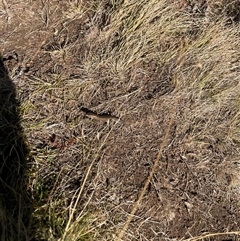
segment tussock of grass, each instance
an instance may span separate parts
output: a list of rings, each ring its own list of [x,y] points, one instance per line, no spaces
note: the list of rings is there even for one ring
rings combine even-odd
[[[205,194],[205,188],[228,193],[220,199],[227,202],[233,197],[239,197],[239,166],[240,119],[239,64],[240,58],[239,25],[234,17],[230,25],[226,8],[222,17],[214,21],[210,21],[202,14],[194,14],[180,9],[178,1],[141,1],[79,1],[47,5],[40,11],[41,25],[48,33],[40,46],[36,46],[35,54],[28,63],[32,71],[21,77],[23,82],[16,83],[21,104],[19,111],[22,117],[22,124],[31,155],[31,160],[28,164],[30,173],[26,193],[30,193],[33,210],[29,226],[15,223],[4,210],[8,210],[3,202],[1,209],[2,226],[5,230],[4,237],[10,235],[8,240],[21,240],[13,235],[15,227],[26,230],[25,234],[30,240],[34,236],[36,240],[116,240],[130,214],[141,188],[138,183],[144,183],[150,173],[143,168],[138,174],[138,167],[147,162],[146,166],[154,160],[177,99],[179,100],[174,121],[174,130],[170,130],[169,145],[163,153],[164,160],[159,165],[151,184],[159,195],[159,199],[169,210],[163,211],[144,197],[134,221],[136,225],[130,225],[128,230],[124,230],[125,240],[197,240],[200,234],[191,229],[180,237],[169,228],[178,220],[173,218],[178,214],[176,205],[171,206],[172,199],[166,200],[164,189],[160,195],[157,186],[166,180],[166,190],[171,186],[177,194],[185,180],[179,178],[185,175],[178,169],[172,171],[172,166],[186,163],[191,181],[187,178],[184,193],[190,199],[184,202],[197,208],[202,199],[198,202],[191,198],[192,193],[188,189],[195,181],[201,197],[210,196],[204,199],[207,207],[214,198],[209,194]],[[87,119],[80,110],[81,106],[99,113],[109,113],[121,117],[118,122],[100,123]],[[161,173],[165,158],[169,161],[166,173]],[[3,144],[8,146],[19,137],[9,135],[10,141]],[[230,175],[231,182],[225,185],[224,175]],[[181,157],[183,161],[176,164],[170,162]],[[1,118],[1,130],[5,129],[4,118]],[[23,213],[24,205],[17,203],[19,210]],[[239,231],[223,233],[238,236]],[[199,223],[203,219],[199,208]],[[171,177],[176,182],[176,186],[172,186]],[[206,223],[213,217],[206,215]],[[214,235],[201,236],[202,240]],[[1,116],[6,115],[4,106]],[[216,230],[213,223],[210,230]],[[199,178],[193,179],[199,174],[203,174]],[[9,128],[14,124],[7,122]],[[42,58],[50,61],[45,63]]]

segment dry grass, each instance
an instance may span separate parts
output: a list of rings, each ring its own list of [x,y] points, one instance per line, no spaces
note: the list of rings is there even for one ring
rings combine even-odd
[[[24,17],[38,9],[31,21],[13,27],[20,30],[15,37],[20,39],[21,33],[31,36],[39,30],[39,40],[26,47],[24,41],[19,46],[15,39],[15,51],[19,53],[20,61],[15,69],[9,65],[9,75],[14,81],[21,104],[15,115],[20,115],[25,138],[31,157],[28,162],[28,183],[22,190],[23,195],[27,193],[32,202],[31,220],[25,224],[18,215],[18,224],[7,217],[5,204],[1,206],[2,220],[11,220],[1,223],[3,240],[116,240],[132,210],[145,182],[149,176],[148,165],[152,166],[163,138],[177,99],[178,105],[166,147],[162,154],[163,159],[151,180],[151,186],[139,204],[139,208],[125,234],[124,240],[221,240],[222,234],[236,241],[240,233],[236,229],[237,225],[240,188],[239,172],[240,142],[240,71],[239,64],[240,58],[239,23],[231,15],[236,14],[232,4],[227,6],[216,21],[208,21],[204,14],[190,13],[179,8],[179,1],[71,1],[67,3],[45,2],[40,8],[31,0]],[[214,223],[216,213],[210,212],[217,201],[226,206],[231,202],[234,221],[223,227],[224,220]],[[109,113],[120,117],[120,121],[103,123],[85,118],[82,107],[101,113]],[[184,215],[192,217],[197,225],[178,231]],[[11,37],[5,39],[6,31],[3,27],[4,51],[13,49]],[[13,2],[7,14],[15,14],[14,7],[26,7],[24,1]],[[188,211],[180,212],[181,207],[177,198],[182,195]],[[27,230],[22,237],[19,230],[14,237],[13,226]],[[195,184],[200,199],[191,196]],[[19,74],[16,69],[28,67],[29,72]],[[16,197],[20,212],[25,209]],[[206,227],[200,223],[205,217]]]

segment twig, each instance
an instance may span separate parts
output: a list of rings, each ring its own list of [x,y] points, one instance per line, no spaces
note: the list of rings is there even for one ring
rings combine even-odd
[[[166,145],[169,134],[176,112],[177,103],[171,118],[163,140],[160,147],[157,157],[152,168],[147,180],[146,181],[142,191],[141,191],[140,195],[133,208],[130,215],[127,220],[123,228],[120,232],[116,240],[117,241],[121,241],[131,221],[139,206],[141,201],[142,201],[144,194],[145,194],[151,180],[155,171],[162,156],[162,152],[165,145]],[[177,102],[178,104],[178,100],[177,98]]]

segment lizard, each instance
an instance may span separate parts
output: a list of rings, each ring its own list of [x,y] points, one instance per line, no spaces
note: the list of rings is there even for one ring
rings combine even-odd
[[[83,107],[81,107],[81,111],[83,111],[84,112],[86,117],[93,119],[104,121],[108,121],[112,119],[115,120],[119,120],[119,117],[114,116],[110,114],[102,113],[104,114],[97,114],[97,113],[92,111],[87,108]]]
[[[86,116],[92,119],[100,120],[103,121],[107,121],[111,119],[116,120],[120,119],[118,117],[106,114],[99,114],[92,112],[88,112],[87,111]]]

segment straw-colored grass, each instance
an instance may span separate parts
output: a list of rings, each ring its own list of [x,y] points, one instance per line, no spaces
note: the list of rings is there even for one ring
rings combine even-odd
[[[181,237],[172,234],[171,226],[177,225],[177,204],[170,199],[166,201],[162,190],[168,189],[172,195],[182,189],[180,181],[175,186],[170,182],[169,171],[172,167],[168,157],[177,160],[181,157],[189,171],[190,179],[202,173],[199,179],[186,180],[185,194],[189,199],[184,201],[190,214],[192,206],[199,215],[199,221],[205,215],[207,224],[213,220],[209,209],[204,215],[198,206],[202,199],[195,202],[187,188],[195,181],[201,197],[210,195],[208,200],[216,201],[203,187],[212,188],[212,193],[220,191],[222,203],[240,196],[239,164],[240,122],[240,67],[240,50],[238,13],[234,1],[219,12],[213,9],[223,5],[211,5],[212,15],[201,13],[191,13],[181,8],[178,1],[131,1],[70,1],[66,3],[43,3],[39,9],[32,0],[27,5],[22,1],[16,2],[5,14],[17,17],[15,8],[25,9],[25,18],[32,17],[32,23],[26,22],[13,26],[7,17],[10,28],[16,29],[15,50],[21,57],[15,69],[10,64],[8,76],[15,82],[10,92],[16,93],[20,104],[12,114],[19,118],[20,133],[16,132],[12,140],[0,146],[15,146],[16,154],[21,152],[22,140],[28,151],[17,161],[24,160],[24,182],[20,190],[26,201],[14,195],[18,216],[16,210],[10,215],[6,197],[1,202],[1,240],[57,240],[61,241],[120,240],[213,240],[221,240],[221,237],[239,237],[239,230],[220,229],[215,232],[215,223],[206,231],[199,232],[190,228],[188,233],[181,232]],[[81,109],[88,109],[97,113],[118,116],[120,120],[101,123],[87,118]],[[161,211],[148,201],[149,185],[153,186],[159,198],[169,210]],[[18,43],[19,36],[31,36],[38,31],[40,37],[29,47],[22,41]],[[12,48],[12,37],[6,38],[6,29],[2,27],[3,35],[1,42],[6,41],[3,50]],[[5,133],[6,106],[2,107],[0,120],[1,132]],[[32,206],[25,223],[23,212],[30,201]],[[137,174],[138,165],[155,167]],[[179,173],[171,173],[173,179],[185,181],[178,168]],[[161,143],[165,144],[160,151],[163,163],[158,163],[160,156],[156,159]],[[28,67],[30,72],[19,74],[16,69]],[[13,177],[11,185],[16,192],[17,181]],[[162,175],[162,165],[169,162]],[[156,187],[166,180],[163,189]],[[239,214],[233,213],[235,223]],[[8,122],[8,129],[16,124]],[[32,11],[38,8],[38,13],[34,15]],[[0,165],[4,168],[5,158]],[[230,175],[230,182],[224,179]],[[20,136],[21,142],[15,141]]]

